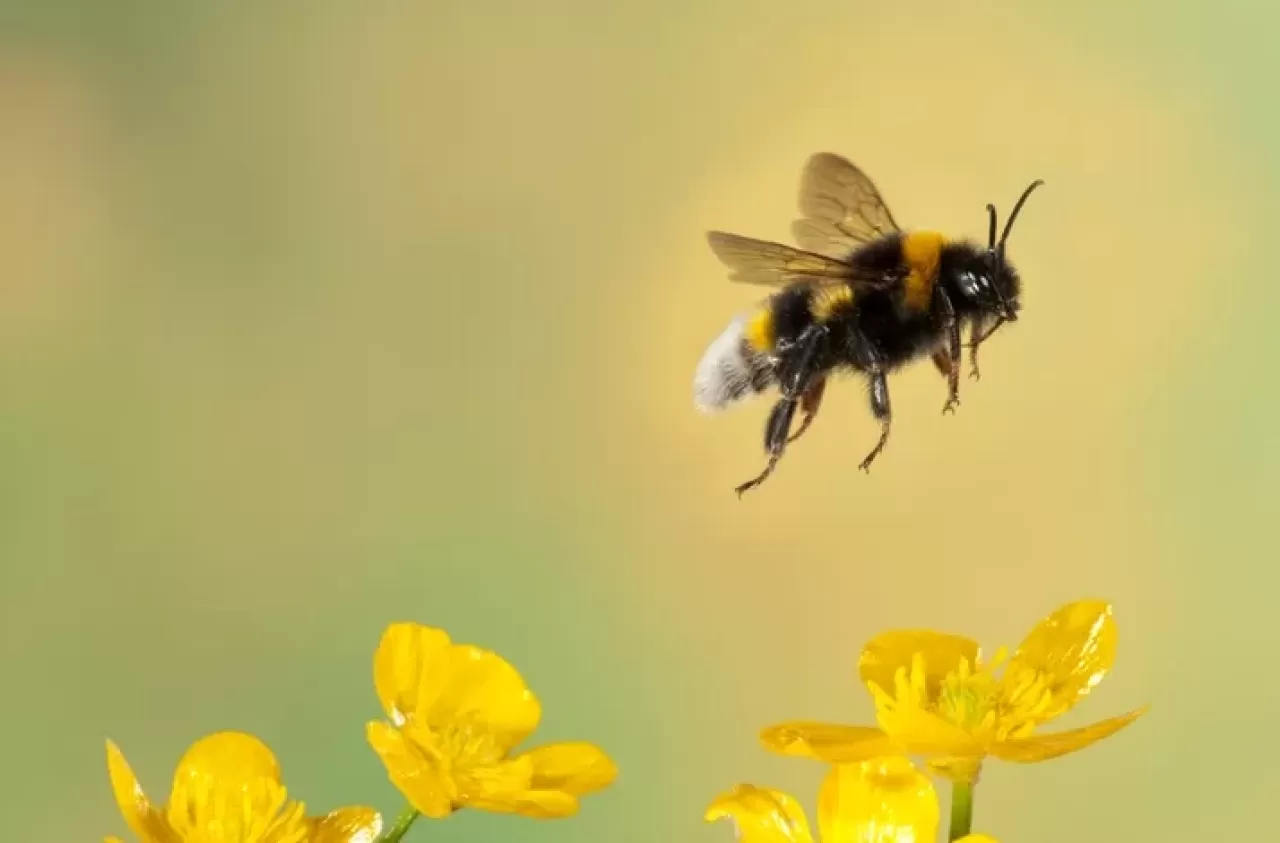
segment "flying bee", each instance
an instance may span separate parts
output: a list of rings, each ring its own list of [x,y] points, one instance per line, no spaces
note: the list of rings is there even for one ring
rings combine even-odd
[[[800,215],[791,228],[799,248],[718,231],[708,233],[710,248],[731,271],[731,281],[780,288],[752,311],[738,315],[706,350],[695,371],[694,404],[704,412],[716,412],[775,387],[780,395],[765,424],[766,466],[759,475],[735,488],[739,495],[770,477],[787,446],[810,427],[820,408],[829,376],[845,370],[866,376],[872,413],[881,425],[879,439],[859,466],[865,472],[888,443],[892,417],[887,374],[927,355],[947,380],[948,396],[942,412],[953,412],[959,403],[962,326],[968,326],[972,377],[978,377],[977,350],[1002,324],[1018,320],[1021,280],[1006,256],[1006,244],[1014,222],[1027,198],[1043,182],[1036,180],[1020,195],[997,241],[997,212],[988,204],[987,248],[932,231],[904,231],[899,227],[872,181],[850,161],[829,152],[811,156],[802,173],[799,201]],[[797,431],[790,432],[798,408],[803,415]]]

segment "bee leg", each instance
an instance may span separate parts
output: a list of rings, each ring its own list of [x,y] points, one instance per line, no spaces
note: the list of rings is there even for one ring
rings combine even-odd
[[[952,361],[950,353],[946,350],[938,350],[930,356],[937,370],[948,380],[949,387],[958,389],[958,365]],[[950,399],[944,407],[943,412],[953,411],[952,403]],[[958,397],[954,403],[959,404]]]
[[[978,332],[979,325],[975,324],[971,334],[970,349],[970,373],[969,377],[974,380],[980,380],[981,376],[978,361],[978,350],[982,340],[978,336]]]
[[[890,433],[892,413],[883,356],[876,347],[869,342],[863,334],[859,333],[854,336],[851,350],[858,367],[868,374],[871,409],[874,415],[881,425],[881,433],[876,445],[859,466],[864,472],[869,472],[870,465],[885,447]]]
[[[1003,319],[997,319],[990,329],[984,331],[985,320],[980,317],[973,321],[970,331],[970,363],[971,367],[970,378],[977,380],[981,379],[978,363],[978,350],[981,344],[995,332],[1003,323]]]
[[[877,364],[870,372],[870,395],[872,412],[881,425],[881,433],[876,445],[860,464],[859,468],[868,473],[871,464],[886,446],[891,427],[891,408],[886,375],[882,367]]]
[[[815,380],[804,393],[801,399],[800,408],[803,414],[800,425],[796,431],[787,438],[788,445],[793,442],[806,432],[816,416],[820,408],[826,385],[826,377]]]
[[[959,375],[962,351],[961,346],[960,325],[948,294],[939,286],[935,293],[942,313],[946,335],[946,349],[938,353],[945,355],[946,367],[943,371],[948,381],[949,395],[943,409],[943,414],[953,413],[960,402],[959,395]],[[942,369],[938,356],[934,354],[934,362]]]
[[[745,492],[759,485],[772,474],[782,455],[788,441],[787,436],[797,405],[797,399],[783,398],[776,403],[770,414],[766,427],[766,449],[769,455],[768,461],[763,471],[754,478],[736,487],[735,491],[739,497]]]
[[[803,396],[807,395],[814,377],[820,344],[826,338],[826,328],[820,325],[813,325],[805,331],[797,341],[794,363],[786,366],[779,378],[782,396],[771,411],[765,430],[765,447],[769,456],[765,469],[754,478],[736,487],[735,491],[739,497],[745,492],[759,485],[772,474],[789,440],[788,436],[797,406]]]

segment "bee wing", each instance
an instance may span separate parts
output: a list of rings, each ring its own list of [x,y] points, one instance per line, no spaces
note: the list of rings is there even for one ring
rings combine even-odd
[[[780,286],[798,281],[809,281],[821,284],[848,283],[879,286],[878,279],[861,277],[856,268],[842,261],[775,242],[765,241],[719,231],[708,232],[708,241],[714,253],[731,271],[730,280],[741,283],[768,286]]]
[[[823,152],[811,156],[803,170],[799,195],[799,208],[802,216],[793,223],[792,229],[795,240],[803,249],[832,257],[846,256],[860,246],[885,235],[901,231],[872,180],[847,159],[832,153]]]

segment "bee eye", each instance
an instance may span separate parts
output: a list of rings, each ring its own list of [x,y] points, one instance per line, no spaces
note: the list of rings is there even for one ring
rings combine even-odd
[[[963,294],[967,296],[974,296],[979,292],[980,284],[979,278],[972,272],[965,271],[960,274],[958,278],[958,283]]]

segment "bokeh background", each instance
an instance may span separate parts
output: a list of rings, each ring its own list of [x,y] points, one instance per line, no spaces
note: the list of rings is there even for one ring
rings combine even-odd
[[[1067,726],[1152,702],[1149,716],[1105,745],[1047,765],[990,765],[978,795],[977,826],[1010,842],[1243,839],[1273,826],[1277,698],[1273,489],[1280,476],[1273,277],[1280,126],[1272,107],[1277,13],[1240,0],[922,3],[810,2],[203,2],[35,0],[0,4],[0,777],[8,838],[53,843],[125,832],[107,786],[102,739],[116,739],[157,799],[187,744],[213,729],[252,730],[276,749],[291,791],[317,810],[365,800],[393,815],[401,803],[362,736],[376,709],[369,659],[386,622],[418,619],[507,655],[544,700],[542,739],[583,738],[605,745],[623,770],[618,783],[561,824],[465,814],[411,834],[444,841],[725,841],[730,830],[699,823],[704,804],[737,780],[792,789],[812,808],[820,768],[760,750],[757,728],[787,717],[866,721],[872,710],[852,670],[861,642],[885,626],[929,625],[1011,645],[1060,602],[1094,595],[1114,600],[1122,637],[1117,669]],[[739,501],[730,490],[759,468],[764,404],[708,419],[691,408],[691,370],[706,343],[759,292],[729,284],[702,237],[710,227],[785,240],[804,158],[822,148],[852,157],[876,178],[901,222],[982,237],[986,201],[1006,208],[1031,178],[1044,177],[1010,249],[1027,280],[1024,319],[984,348],[984,379],[963,384],[959,414],[943,418],[944,384],[927,364],[894,379],[895,437],[868,477],[855,469],[877,433],[856,382],[829,395],[823,416],[765,487]]]

